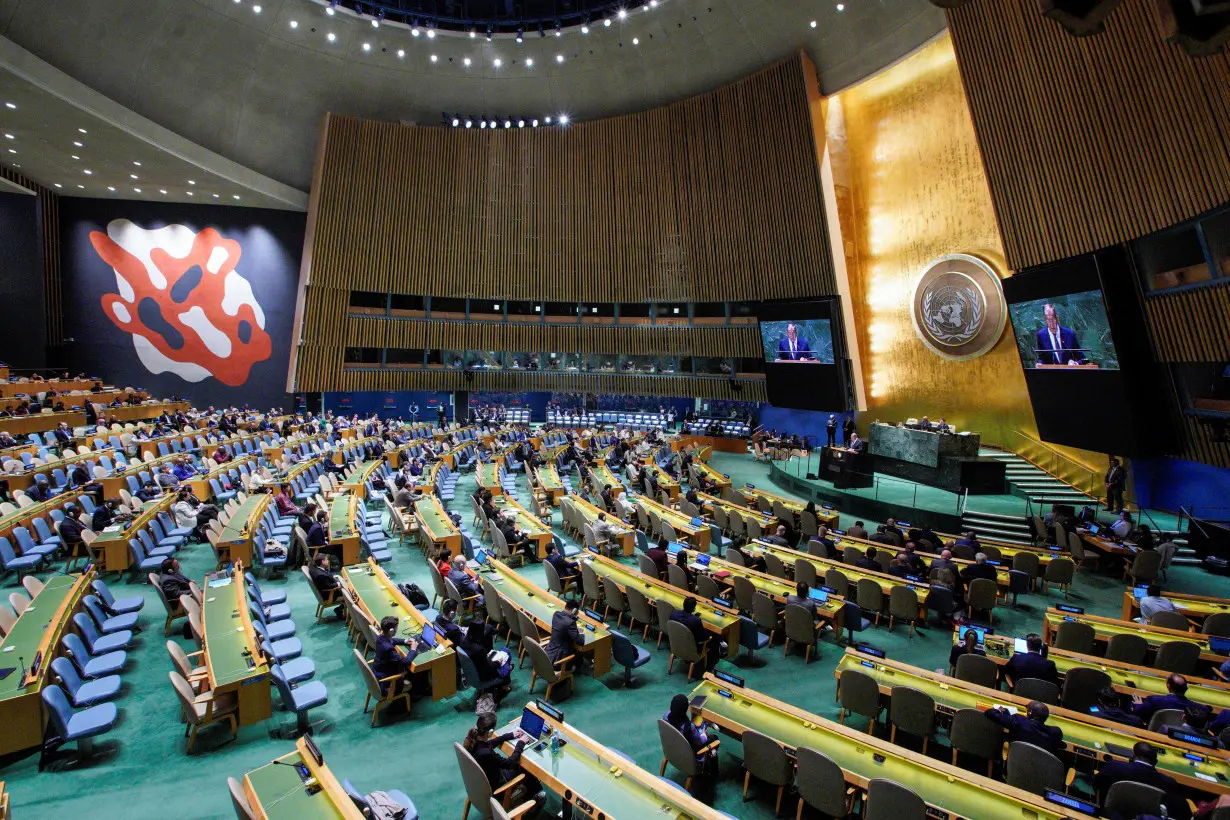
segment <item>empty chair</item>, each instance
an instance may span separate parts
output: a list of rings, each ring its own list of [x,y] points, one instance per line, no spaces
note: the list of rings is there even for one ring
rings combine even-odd
[[[973,654],[964,654],[958,658],[955,671],[955,678],[993,689],[998,688],[998,667],[995,662],[984,656]]]
[[[797,582],[807,583],[809,587],[815,587],[819,585],[816,570],[815,564],[803,558],[797,558],[794,564],[794,580]]]
[[[952,764],[957,765],[959,751],[971,754],[986,761],[986,774],[989,778],[993,770],[994,760],[1001,756],[1003,738],[1001,726],[994,722],[981,711],[973,708],[966,708],[955,711],[949,731],[949,740],[952,747]]]
[[[627,602],[623,592],[615,582],[610,577],[602,577],[606,607],[603,613],[605,619],[614,611],[617,616],[617,627],[621,625],[622,617],[628,609]]]
[[[1185,719],[1185,714],[1183,710],[1179,709],[1160,709],[1151,716],[1148,726],[1148,731],[1159,733],[1165,733],[1168,727],[1177,726],[1181,725]]]
[[[113,651],[127,648],[133,637],[132,633],[127,630],[120,631],[105,635],[99,633],[92,618],[86,613],[78,612],[72,618],[78,633],[84,641],[92,654],[103,654]]]
[[[873,735],[882,709],[879,686],[873,677],[856,670],[848,669],[842,671],[838,685],[838,694],[840,706],[839,720],[843,725],[847,714],[858,714],[868,718],[870,722],[868,732]]]
[[[908,623],[910,630],[910,637],[913,638],[915,631],[915,625],[919,616],[919,603],[917,591],[907,586],[896,585],[891,590],[889,598],[889,611],[890,617],[889,630],[893,628],[895,620],[902,620]]]
[[[95,656],[91,654],[85,644],[77,634],[67,633],[61,639],[61,644],[69,658],[82,676],[89,679],[96,679],[119,672],[126,665],[127,653],[122,651],[114,651]]]
[[[1016,696],[1030,700],[1034,700],[1053,705],[1059,705],[1060,689],[1055,683],[1037,678],[1023,678],[1015,681],[1012,691]]]
[[[22,581],[22,586],[25,588],[31,599],[35,598],[44,587],[44,583],[36,577],[28,575]]]
[[[113,611],[121,615],[138,612],[144,607],[145,599],[141,596],[130,596],[122,598],[116,598],[105,582],[100,579],[96,579],[91,583],[92,588],[99,598]]]
[[[241,782],[233,777],[227,777],[228,789],[232,800],[232,804],[238,820],[258,820],[257,815],[253,810]]]
[[[875,778],[868,781],[863,820],[926,820],[927,814],[926,804],[917,794],[894,781],[882,778]]]
[[[1219,637],[1230,637],[1230,612],[1222,612],[1209,615],[1205,620],[1200,630],[1201,634],[1218,636]]]
[[[1190,631],[1191,626],[1186,617],[1177,611],[1163,610],[1155,613],[1149,620],[1149,626],[1181,631]]]
[[[1149,644],[1146,638],[1138,634],[1128,633],[1122,633],[1111,636],[1107,643],[1105,658],[1137,666],[1143,664],[1149,649]]]
[[[636,682],[636,678],[632,675],[632,670],[645,665],[652,659],[652,655],[646,650],[633,644],[627,636],[615,630],[611,630],[612,650],[612,655],[616,663],[624,667],[624,675],[623,682],[625,687],[630,687]]]
[[[120,676],[113,674],[84,681],[71,661],[65,657],[57,657],[50,662],[51,669],[56,678],[56,683],[61,686],[68,695],[74,707],[84,708],[113,699],[119,695],[121,686]]]
[[[328,703],[327,689],[323,683],[318,681],[311,681],[292,686],[283,669],[275,662],[271,667],[271,675],[280,695],[284,708],[296,712],[296,734],[311,733],[311,725],[308,719],[308,710]]]
[[[1161,813],[1161,804],[1166,795],[1163,790],[1139,782],[1122,781],[1113,784],[1109,789],[1103,802],[1103,808],[1118,812],[1119,816],[1135,818],[1143,815],[1156,816]]]
[[[17,619],[17,617],[12,610],[7,607],[0,605],[0,637],[6,636],[12,629]]]
[[[642,553],[637,555],[639,571],[651,578],[659,578],[658,566],[646,555]]]
[[[972,619],[974,611],[984,611],[988,613],[990,623],[994,624],[994,609],[996,605],[998,596],[998,586],[996,581],[984,578],[977,578],[970,582],[966,594],[967,612]]]
[[[1026,742],[1018,741],[1009,744],[1005,765],[1005,779],[1008,784],[1037,795],[1045,795],[1046,791],[1066,792],[1071,784],[1075,775],[1075,769],[1066,769],[1060,760],[1047,750]]]
[[[1095,631],[1092,626],[1075,621],[1065,621],[1060,624],[1055,636],[1054,647],[1058,649],[1084,654],[1092,654],[1095,638]]]
[[[835,762],[818,750],[808,747],[798,747],[797,752],[796,788],[799,795],[799,806],[795,817],[801,817],[804,803],[828,817],[845,817],[850,813],[853,793],[846,785],[843,771]]]
[[[844,573],[836,569],[828,569],[825,573],[825,585],[835,590],[837,594],[846,597],[849,593],[849,582]]]
[[[888,720],[891,727],[890,742],[896,743],[897,730],[922,738],[922,752],[926,754],[930,738],[935,732],[935,703],[933,698],[920,690],[905,686],[894,686],[891,691]]]
[[[70,742],[77,742],[79,760],[84,760],[90,757],[92,750],[92,739],[112,729],[118,718],[118,710],[114,703],[101,703],[75,712],[63,689],[58,684],[49,684],[41,690],[41,696],[47,710],[52,728],[51,739],[44,742],[44,749],[49,745],[53,747]]]
[[[191,753],[199,728],[225,720],[229,723],[232,735],[237,733],[236,715],[239,702],[233,692],[217,696],[212,692],[197,694],[185,678],[176,672],[169,672],[169,677],[179,699],[183,717],[187,725],[184,735],[188,738],[187,752]]]
[[[874,616],[876,625],[878,625],[881,613],[884,607],[884,596],[882,588],[878,581],[867,578],[862,578],[857,583],[856,589],[858,605],[864,612]]]
[[[394,789],[383,792],[388,799],[402,807],[405,811],[399,820],[418,820],[418,812],[410,798],[401,791]],[[347,795],[364,816],[372,816],[370,795],[365,796],[361,794],[348,779],[344,779],[341,785]],[[499,807],[499,803],[494,804]]]
[[[1059,704],[1066,709],[1083,712],[1096,703],[1098,695],[1102,688],[1111,682],[1109,676],[1101,670],[1084,667],[1073,667],[1066,671]]]
[[[1048,591],[1052,584],[1060,585],[1066,597],[1074,576],[1075,568],[1074,562],[1067,558],[1053,557],[1047,565],[1043,578],[1044,584]]]
[[[100,600],[94,595],[86,595],[83,600],[83,605],[95,622],[102,634],[109,635],[131,630],[137,628],[138,615],[134,611],[124,615],[108,616],[103,608]]]
[[[1132,586],[1136,586],[1150,583],[1156,579],[1160,572],[1163,559],[1162,553],[1151,549],[1137,552],[1130,565],[1125,564],[1123,578],[1130,581]]]
[[[696,578],[695,587],[696,593],[703,598],[710,599],[722,597],[722,592],[716,581],[708,575],[698,574]]]
[[[1162,643],[1158,648],[1153,667],[1164,671],[1186,675],[1193,674],[1199,661],[1201,651],[1199,645],[1188,641],[1176,640]]]
[[[31,599],[24,594],[19,592],[14,592],[9,594],[9,603],[18,617],[20,617],[30,605]]]
[[[752,777],[777,787],[777,793],[775,805],[775,815],[780,813],[782,799],[786,786],[790,785],[793,772],[793,765],[784,748],[775,740],[754,730],[748,729],[742,735],[745,774],[742,799],[747,802],[747,792]]]
[[[629,614],[633,624],[643,624],[642,641],[646,640],[648,632],[651,629],[656,616],[652,605],[644,593],[630,584],[625,591],[625,596],[627,600]]]

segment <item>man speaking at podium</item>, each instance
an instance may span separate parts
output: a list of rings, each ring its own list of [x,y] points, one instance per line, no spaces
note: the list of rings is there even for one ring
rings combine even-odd
[[[1039,365],[1066,365],[1073,366],[1085,363],[1084,351],[1080,349],[1080,342],[1074,331],[1061,326],[1056,309],[1050,304],[1045,304],[1044,309],[1045,327],[1038,330],[1036,350]]]
[[[805,339],[798,338],[797,330],[794,324],[788,324],[786,331],[786,337],[779,340],[776,361],[785,361],[813,360],[813,356],[808,343]]]

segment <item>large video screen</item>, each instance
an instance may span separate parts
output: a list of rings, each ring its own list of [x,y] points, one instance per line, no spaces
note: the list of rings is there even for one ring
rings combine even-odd
[[[799,409],[837,411],[849,409],[851,402],[847,376],[848,364],[840,321],[840,303],[835,297],[805,301],[764,302],[757,307],[757,318],[763,349],[766,389],[770,402],[777,407]]]
[[[1070,367],[1087,369],[1119,370],[1119,364],[1104,300],[1100,289],[1052,296],[1010,305],[1009,311],[1022,363],[1025,369]]]
[[[831,364],[835,362],[834,356],[831,323],[830,319],[795,319],[782,321],[761,321],[759,327],[766,362],[805,362]]]

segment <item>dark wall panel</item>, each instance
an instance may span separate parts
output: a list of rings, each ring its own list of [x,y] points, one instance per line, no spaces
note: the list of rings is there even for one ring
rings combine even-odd
[[[40,367],[44,364],[46,337],[43,309],[44,286],[39,237],[38,200],[34,195],[0,193],[0,359],[15,369]]]
[[[102,375],[110,382],[142,386],[156,395],[179,395],[191,399],[197,406],[250,404],[257,407],[292,406],[284,395],[305,215],[271,210],[86,199],[62,199],[61,207],[64,277],[65,334],[75,340],[64,348],[72,368]]]

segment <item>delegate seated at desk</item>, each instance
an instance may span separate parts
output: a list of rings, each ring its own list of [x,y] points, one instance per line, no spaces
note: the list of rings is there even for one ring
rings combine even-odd
[[[776,361],[791,361],[814,360],[814,356],[807,341],[798,337],[795,324],[788,324],[786,331],[786,337],[779,340],[777,350]]]

